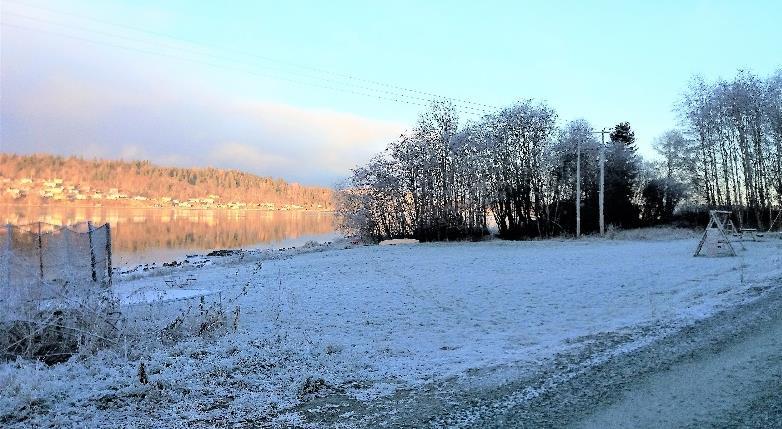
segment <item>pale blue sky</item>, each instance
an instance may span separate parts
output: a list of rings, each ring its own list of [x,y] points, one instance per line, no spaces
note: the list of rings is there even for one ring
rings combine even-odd
[[[311,183],[330,184],[413,124],[422,107],[355,94],[363,92],[417,104],[429,96],[338,76],[344,75],[500,107],[526,97],[546,101],[559,112],[561,122],[583,117],[599,128],[628,120],[635,129],[643,155],[650,155],[650,141],[677,123],[671,108],[692,75],[698,73],[709,79],[732,76],[741,67],[765,76],[782,65],[782,1],[689,1],[627,2],[612,1],[512,2],[313,2],[78,1],[2,0],[1,150],[20,153],[41,151],[111,158],[146,158],[165,164],[229,167]],[[477,117],[466,108],[465,119]]]

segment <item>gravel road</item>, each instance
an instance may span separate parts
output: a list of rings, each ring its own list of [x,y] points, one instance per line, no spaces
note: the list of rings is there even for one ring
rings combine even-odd
[[[782,278],[751,289],[749,293],[758,298],[749,303],[728,309],[683,328],[658,325],[636,327],[624,332],[602,334],[536,368],[496,369],[420,389],[395,393],[393,397],[367,403],[336,397],[308,403],[299,410],[310,422],[330,427],[402,427],[625,428],[782,427],[782,286]]]
[[[495,413],[487,413],[470,422],[470,427],[562,427],[585,428],[683,428],[782,427],[782,290],[776,288],[777,283],[754,291],[764,295],[752,303],[725,311],[633,352],[616,356],[577,375],[533,400],[519,403]]]
[[[723,343],[705,347],[703,352],[668,365],[663,365],[655,372],[632,381],[617,401],[600,406],[572,426],[580,428],[602,428],[623,427],[646,428],[679,427],[782,427],[782,311],[774,308],[769,320],[763,320],[741,335],[730,335]]]

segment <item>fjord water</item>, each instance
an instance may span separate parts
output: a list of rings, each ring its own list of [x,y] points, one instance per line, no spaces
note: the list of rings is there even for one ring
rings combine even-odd
[[[109,223],[112,229],[112,244],[114,264],[118,266],[133,266],[139,264],[180,260],[190,254],[201,254],[218,249],[244,249],[286,247],[301,245],[308,241],[325,242],[336,238],[333,213],[327,212],[301,211],[278,211],[207,209],[77,207],[29,206],[0,206],[0,222],[20,225],[39,221],[60,225],[91,221],[96,224]]]

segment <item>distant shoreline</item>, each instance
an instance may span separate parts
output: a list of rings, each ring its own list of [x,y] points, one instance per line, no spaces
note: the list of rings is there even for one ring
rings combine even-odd
[[[144,208],[225,209],[239,210],[256,209],[267,211],[311,211],[330,210],[334,208],[333,189],[320,186],[308,186],[235,170],[212,168],[159,167],[147,161],[86,160],[76,157],[64,157],[42,154],[26,156],[0,153],[0,204],[12,204],[21,206],[64,207],[86,206],[94,207]]]
[[[220,211],[253,211],[276,212],[305,212],[328,213],[334,213],[334,209],[313,209],[309,208],[293,209],[271,209],[255,207],[232,208],[222,207],[182,207],[170,206],[162,207],[140,206],[116,205],[82,205],[60,204],[16,204],[4,202],[0,202],[0,207],[38,208],[55,208],[57,209],[70,208],[107,209],[133,209],[156,210],[171,210],[194,211],[219,210]]]

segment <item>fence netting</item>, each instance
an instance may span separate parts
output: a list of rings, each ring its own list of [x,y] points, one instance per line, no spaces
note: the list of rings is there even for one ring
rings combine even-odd
[[[158,341],[171,343],[190,336],[222,335],[238,326],[239,306],[233,304],[247,289],[234,298],[224,301],[221,294],[200,290],[139,290],[120,301],[122,295],[112,290],[111,231],[108,224],[96,226],[89,223],[61,226],[43,223],[24,225],[0,225],[0,363],[21,358],[37,359],[49,364],[64,362],[76,354],[93,352],[103,347],[125,345],[126,354],[128,341],[134,344],[147,344]],[[234,305],[232,312],[227,309],[226,305]]]
[[[23,225],[0,225],[0,329],[0,356],[13,352],[19,354],[39,354],[40,350],[28,351],[45,337],[72,338],[71,332],[93,334],[106,324],[115,307],[111,293],[111,230],[108,224],[96,226],[89,222],[63,226],[40,222]],[[73,340],[82,343],[83,339],[79,337]]]

